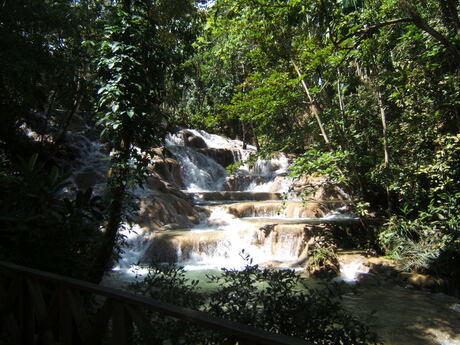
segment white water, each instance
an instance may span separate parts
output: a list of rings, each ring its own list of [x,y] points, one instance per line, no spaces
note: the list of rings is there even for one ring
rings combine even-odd
[[[296,260],[299,254],[301,241],[297,235],[292,233],[271,234],[262,240],[260,228],[264,223],[250,221],[261,217],[246,220],[237,218],[228,212],[225,200],[209,202],[223,206],[214,207],[209,217],[204,217],[201,223],[194,227],[183,231],[184,234],[201,236],[201,240],[190,250],[184,251],[184,245],[179,241],[175,244],[178,262],[190,270],[210,268],[242,268],[246,263],[241,254],[243,250],[253,259],[253,263],[276,261],[287,264]],[[213,159],[185,145],[184,137],[178,134],[166,137],[166,146],[173,154],[180,164],[183,179],[187,192],[210,191],[221,191],[223,184],[229,177],[225,169]],[[101,192],[105,186],[109,155],[104,153],[100,144],[90,140],[82,134],[69,132],[70,142],[78,154],[72,164],[74,184],[80,186],[96,181],[97,192]],[[236,173],[252,181],[241,191],[254,193],[261,192],[276,192],[287,193],[293,180],[286,177],[289,167],[289,160],[285,154],[279,154],[271,159],[258,160],[251,165],[242,164]],[[138,265],[145,257],[146,252],[150,245],[160,234],[153,235],[136,225],[131,228],[125,224],[121,234],[126,239],[119,258],[114,267],[114,271],[126,272],[130,275],[134,275],[134,269],[139,273]],[[247,159],[256,152],[255,147],[248,145],[244,150],[242,141],[229,139],[197,130],[187,130],[191,133],[202,138],[209,148],[232,150],[235,160]],[[215,245],[205,245],[207,232],[211,237],[219,232],[219,239]],[[139,197],[146,197],[152,191],[140,189],[132,192]],[[278,221],[280,217],[270,217],[263,221],[270,223]],[[292,222],[299,221],[293,218]]]
[[[261,225],[243,221],[228,212],[223,200],[209,203],[222,203],[222,206],[214,207],[209,217],[204,217],[199,224],[189,229],[181,231],[174,231],[179,237],[183,236],[185,240],[179,240],[173,243],[177,263],[184,266],[186,270],[218,269],[225,268],[243,268],[247,262],[243,258],[242,251],[250,255],[254,263],[262,263],[268,261],[279,261],[284,262],[293,261],[297,258],[299,241],[290,234],[283,235],[284,241],[278,241],[277,247],[273,243],[273,234],[264,240],[262,244],[258,242],[257,237],[260,233],[259,229]],[[181,166],[181,172],[186,192],[206,192],[220,191],[224,182],[229,176],[225,169],[213,159],[185,145],[184,137],[180,134],[168,135],[165,141],[167,149],[172,153]],[[257,160],[253,166],[242,165],[237,173],[250,178],[254,177],[254,181],[244,190],[250,192],[261,192],[265,191],[286,192],[293,180],[283,177],[287,172],[289,164],[287,157],[281,154],[271,160]],[[150,234],[136,226],[132,228],[127,227],[121,232],[125,239],[125,244],[121,252],[120,257],[113,270],[131,276],[146,273],[138,264],[144,257],[151,243],[171,232],[166,232]],[[230,149],[234,154],[235,159],[246,159],[255,152],[255,148],[249,145],[245,150],[241,141],[228,139],[196,130],[187,130],[205,141],[208,148]],[[265,182],[260,184],[255,181],[259,177],[263,177]],[[213,242],[212,236],[218,236],[218,240]]]
[[[168,135],[165,141],[166,142],[166,146],[174,155],[181,165],[181,171],[183,180],[187,191],[191,192],[206,191],[221,190],[222,185],[228,175],[225,169],[213,159],[189,147],[185,146],[183,137],[179,134],[175,135]]]
[[[261,224],[254,224],[237,218],[229,213],[226,206],[214,207],[209,217],[200,224],[188,230],[189,233],[224,232],[216,246],[203,246],[185,257],[179,242],[176,249],[179,263],[189,270],[216,268],[242,268],[246,263],[242,256],[242,251],[250,255],[254,263],[260,263],[268,261],[291,261],[296,260],[299,243],[297,239],[290,240],[291,234],[284,234],[285,240],[275,249],[273,243],[273,234],[259,244],[257,238]],[[180,133],[166,137],[166,146],[174,155],[181,165],[182,175],[187,192],[210,191],[220,191],[224,182],[229,176],[223,167],[210,158],[185,145],[184,137]],[[287,174],[289,166],[289,161],[286,155],[280,154],[269,160],[258,160],[252,165],[244,164],[240,166],[236,173],[254,180],[242,191],[251,192],[288,192],[292,179],[282,176]],[[232,140],[198,130],[187,129],[187,132],[203,139],[208,148],[232,150],[235,160],[245,160],[257,151],[255,147],[248,145],[244,150],[242,141]],[[263,177],[263,183],[259,183],[259,177]]]
[[[356,284],[358,277],[362,274],[366,274],[369,272],[369,268],[363,265],[364,258],[357,258],[349,262],[340,262],[340,275],[333,280],[338,281],[343,281],[350,284]]]
[[[275,261],[286,262],[295,260],[299,251],[300,241],[295,238],[293,234],[282,234],[283,239],[278,239],[276,249],[274,244],[273,233],[261,243],[259,238],[261,234],[259,230],[261,224],[252,224],[244,221],[228,213],[225,206],[221,206],[213,209],[212,213],[204,223],[190,229],[188,232],[197,234],[222,232],[216,246],[204,246],[193,251],[191,256],[184,257],[180,254],[178,255],[180,264],[184,266],[186,270],[217,269],[225,268],[230,269],[241,269],[248,263],[244,258],[244,254],[249,254],[253,264],[258,264],[270,261]],[[181,243],[178,243],[176,250],[181,254]]]

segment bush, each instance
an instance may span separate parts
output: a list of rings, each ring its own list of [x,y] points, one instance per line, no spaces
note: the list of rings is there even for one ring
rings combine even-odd
[[[45,163],[40,161],[37,155],[33,155],[28,161],[20,159],[18,163],[6,162],[4,169],[0,173],[0,193],[6,197],[0,200],[0,259],[43,270],[71,276],[83,279],[87,279],[94,255],[100,244],[102,234],[99,228],[103,220],[100,199],[93,196],[90,189],[84,192],[80,191],[71,199],[63,197],[62,193],[66,185],[66,176],[60,175],[56,167],[47,167]]]
[[[338,285],[330,285],[322,289],[314,289],[306,286],[306,280],[292,270],[264,269],[250,263],[241,271],[224,269],[221,276],[209,276],[210,281],[218,283],[219,288],[208,296],[199,297],[196,281],[189,281],[184,278],[183,268],[159,267],[153,268],[146,279],[132,286],[137,291],[155,298],[207,312],[213,315],[259,328],[271,332],[284,334],[304,339],[319,344],[378,344],[376,336],[369,331],[368,327],[342,309],[340,302],[341,290]],[[190,344],[221,344],[225,342],[225,337],[214,332],[199,330],[181,322],[155,315],[153,319],[157,329],[161,328],[162,334],[158,336],[147,330],[140,330],[142,340],[155,340],[159,343]]]
[[[403,269],[427,271],[441,276],[454,278],[452,272],[458,272],[457,268],[460,255],[460,193],[453,194],[438,194],[438,199],[432,200],[426,211],[420,211],[414,219],[410,219],[404,216],[395,216],[390,219],[386,227],[380,234],[379,238],[381,246],[385,249],[388,254],[402,263]]]

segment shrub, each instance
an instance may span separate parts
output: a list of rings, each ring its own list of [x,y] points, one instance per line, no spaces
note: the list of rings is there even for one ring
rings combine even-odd
[[[158,299],[205,311],[213,315],[259,328],[271,332],[284,334],[304,339],[319,344],[378,344],[376,336],[362,323],[341,308],[340,297],[343,293],[338,285],[329,285],[322,289],[307,288],[305,279],[292,270],[264,269],[250,263],[241,271],[224,269],[221,276],[207,276],[212,282],[219,283],[217,290],[200,299],[196,281],[190,281],[184,278],[183,268],[159,267],[153,268],[145,280],[136,283],[133,287],[136,291],[146,294]],[[216,333],[197,329],[178,321],[154,315],[155,329],[162,328],[161,336],[152,334],[158,343],[211,344],[225,344],[225,337]],[[142,339],[148,339],[149,330],[141,330]]]

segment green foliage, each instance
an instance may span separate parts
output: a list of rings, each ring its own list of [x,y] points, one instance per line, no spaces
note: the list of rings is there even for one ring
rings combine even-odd
[[[460,154],[459,135],[455,136],[444,136],[437,140],[439,147],[431,162],[418,168],[416,174],[418,180],[423,181],[424,199],[419,198],[418,203],[419,209],[414,209],[412,205],[406,204],[401,210],[401,215],[390,218],[388,225],[380,234],[380,242],[383,248],[391,255],[400,260],[406,269],[416,269],[429,271],[444,276],[459,279],[458,275],[452,273],[459,262],[460,252],[460,223],[459,202],[460,198],[459,173]]]
[[[301,156],[294,159],[291,170],[291,174],[294,176],[310,175],[315,176],[325,176],[337,183],[342,183],[346,182],[346,177],[341,170],[340,166],[345,166],[348,162],[349,152],[322,152],[315,149],[310,149]]]
[[[199,292],[197,288],[198,281],[190,280],[185,277],[184,271],[181,267],[173,265],[150,266],[148,275],[130,286],[133,291],[157,300],[192,309],[199,309],[204,302],[204,297]],[[176,319],[156,313],[149,314],[150,327],[139,329],[135,336],[136,342],[144,344],[162,344],[166,342],[174,344],[192,344],[205,343],[201,337],[203,331],[183,321],[177,321]]]
[[[319,344],[378,344],[377,340],[367,327],[342,309],[340,302],[341,291],[338,286],[330,286],[323,289],[308,288],[304,283],[304,279],[292,270],[262,269],[255,265],[248,264],[242,271],[232,270],[223,270],[222,276],[207,276],[212,281],[218,284],[218,289],[200,301],[196,283],[185,280],[182,268],[156,268],[150,273],[145,281],[138,282],[135,286],[135,290],[165,300],[208,312],[213,315],[252,326],[272,332],[294,336]],[[191,328],[179,321],[172,325],[169,321],[161,327],[163,340],[168,339],[174,343],[195,344],[220,344],[225,342],[225,337],[216,333],[206,332]],[[156,323],[165,321],[153,316]]]
[[[432,272],[442,276],[455,276],[457,280],[459,274],[455,274],[457,265],[459,261],[460,239],[460,192],[454,195],[448,194],[440,194],[437,200],[432,200],[426,211],[419,211],[416,217],[412,219],[404,217],[392,217],[384,231],[380,235],[381,245],[395,258],[400,260],[406,269],[417,269]],[[450,256],[450,260],[445,260],[446,256]],[[443,260],[443,265],[438,264]]]
[[[2,260],[9,260],[19,264],[85,279],[95,251],[98,247],[101,237],[100,226],[103,219],[103,209],[99,198],[93,196],[91,190],[79,191],[72,200],[62,195],[69,177],[60,175],[56,166],[48,167],[35,155],[28,160],[21,159],[18,164],[8,164],[13,171],[4,172],[0,177],[2,195],[8,195],[8,199],[1,199],[0,204],[0,220],[1,224],[0,237],[0,255]]]
[[[336,269],[339,265],[336,254],[331,248],[323,247],[317,247],[319,248],[314,248],[309,252],[308,263],[308,269],[311,273],[317,271],[327,276],[331,274],[335,275],[338,274],[337,269]]]
[[[321,175],[346,187],[347,192],[358,201],[357,210],[361,215],[391,213],[392,217],[383,234],[392,234],[388,243],[382,238],[383,246],[400,258],[408,256],[393,248],[406,248],[409,252],[416,245],[421,251],[434,225],[424,214],[434,214],[434,205],[446,203],[458,193],[459,170],[460,88],[459,39],[456,22],[460,9],[443,1],[406,2],[393,0],[377,1],[252,1],[217,0],[210,9],[201,35],[196,43],[197,53],[192,59],[196,65],[195,85],[188,94],[202,93],[193,107],[186,108],[195,124],[210,126],[225,133],[245,138],[268,150],[285,150],[300,155],[294,160],[293,175]],[[448,248],[442,237],[433,236],[433,244],[426,243],[431,258],[418,266],[428,267],[426,262],[448,257],[439,248]],[[316,108],[330,143],[325,143],[318,128],[312,106]],[[412,211],[405,214],[402,210],[405,206]],[[394,238],[400,245],[389,244]],[[293,66],[298,65],[300,77]]]

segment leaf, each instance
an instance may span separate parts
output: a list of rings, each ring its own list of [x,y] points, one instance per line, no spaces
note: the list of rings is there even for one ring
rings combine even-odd
[[[38,153],[34,153],[36,154],[33,154],[28,163],[28,169],[30,172],[34,170],[38,157]]]
[[[58,168],[55,166],[53,166],[51,170],[51,172],[49,176],[50,182],[51,185],[55,185],[57,181],[59,175]]]

